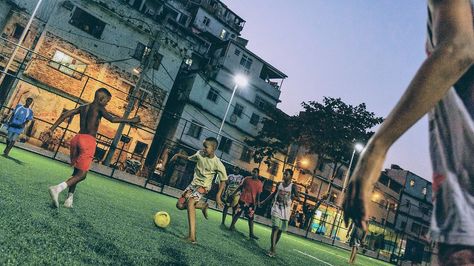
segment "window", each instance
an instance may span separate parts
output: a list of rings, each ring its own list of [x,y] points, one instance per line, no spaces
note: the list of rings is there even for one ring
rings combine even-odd
[[[57,50],[54,55],[52,59],[53,60],[49,62],[49,66],[50,66],[56,69],[65,74],[77,79],[81,79],[82,75],[85,71],[87,66],[86,64],[62,52]]]
[[[178,20],[178,23],[184,26],[186,26],[187,22],[189,18],[187,15],[183,14],[181,14]]]
[[[133,55],[132,56],[133,58],[139,60],[137,61],[141,61],[142,60],[144,56],[148,55],[151,50],[151,49],[144,44],[140,42],[138,42]]]
[[[207,26],[209,26],[210,22],[210,18],[209,18],[205,16],[203,20],[203,24]]]
[[[392,202],[389,202],[388,205],[388,209],[391,210],[395,211],[397,207],[397,204]]]
[[[406,221],[402,221],[400,226],[403,231],[405,229],[407,224]]]
[[[77,7],[76,7],[69,22],[69,23],[82,30],[95,37],[96,38],[100,38],[103,31],[105,27],[106,23]]]
[[[160,67],[163,56],[162,54],[156,53],[155,52],[155,57],[153,63],[153,69],[158,70]]]
[[[318,170],[322,172],[324,172],[325,166],[325,164],[323,160],[319,165]]]
[[[403,188],[404,187],[400,184],[396,182],[395,182],[392,180],[389,184],[389,188],[395,192],[398,193],[400,193]]]
[[[242,117],[243,112],[244,108],[243,106],[237,103],[236,104],[234,108],[233,114],[237,115],[238,117]]]
[[[338,195],[337,193],[332,193],[329,198],[329,202],[333,203],[337,203],[336,202]]]
[[[270,105],[269,103],[259,96],[257,95],[255,99],[255,104],[257,108],[264,110]]]
[[[344,173],[344,169],[343,171],[342,167],[339,167],[336,173],[336,178],[342,180]]]
[[[240,160],[245,162],[250,163],[251,160],[253,155],[253,151],[247,147],[245,146],[244,145],[242,152],[240,159]]]
[[[425,215],[429,216],[430,214],[430,209],[428,207],[422,206],[421,205],[420,210],[424,215]]]
[[[219,95],[219,91],[213,88],[211,88],[208,93],[207,98],[209,100],[216,103],[217,101],[217,99]]]
[[[260,116],[254,113],[253,113],[250,119],[250,124],[255,125],[253,126],[257,126],[260,121]]]
[[[232,145],[232,140],[231,140],[227,138],[222,136],[222,137],[219,144],[218,149],[218,150],[222,151],[226,153],[229,153],[230,150]]]
[[[197,124],[196,123],[194,120],[193,122],[190,126],[186,134],[196,139],[199,139],[201,135],[202,131],[202,127]]]
[[[136,155],[143,156],[147,148],[148,148],[148,144],[147,144],[139,141],[138,140],[134,149],[133,154]]]
[[[428,235],[429,231],[429,228],[424,226],[422,226],[421,233],[421,235],[425,236]]]
[[[411,232],[416,233],[414,234],[419,234],[421,231],[421,225],[420,225],[416,223],[412,223],[411,228]]]
[[[228,32],[224,29],[222,29],[220,34],[220,38],[224,40],[224,38],[225,40],[228,34]]]
[[[409,181],[410,187],[414,187],[415,185],[415,181],[412,179]]]
[[[406,208],[410,208],[411,203],[409,199],[406,199],[406,204],[405,202]]]
[[[268,165],[268,167],[267,172],[271,174],[272,175],[276,175],[278,171],[279,166],[278,162],[274,161],[270,161]]]
[[[381,224],[384,225],[385,225],[385,219],[383,218],[381,218]]]
[[[249,71],[253,62],[253,60],[251,58],[244,54],[241,59],[240,64],[242,67],[248,71]]]
[[[19,40],[25,28],[21,25],[17,23],[16,25],[15,23],[15,28],[12,34],[12,37],[18,40]]]
[[[239,56],[241,51],[239,49],[235,49],[234,54],[237,56]]]
[[[386,175],[382,174],[380,177],[378,182],[386,186],[388,186],[389,182],[389,177]]]

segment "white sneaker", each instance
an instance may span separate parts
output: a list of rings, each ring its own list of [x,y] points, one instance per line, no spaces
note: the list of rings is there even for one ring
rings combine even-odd
[[[59,193],[55,187],[56,186],[51,186],[50,188],[49,186],[49,191],[53,204],[56,208],[59,208],[59,204],[58,199]]]
[[[66,208],[73,208],[73,199],[74,198],[70,197],[66,199],[63,206]]]

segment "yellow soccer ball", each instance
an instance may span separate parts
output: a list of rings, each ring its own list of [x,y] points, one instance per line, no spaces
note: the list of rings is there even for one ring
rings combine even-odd
[[[170,215],[166,212],[164,211],[160,211],[156,213],[154,217],[154,221],[156,225],[157,226],[161,228],[166,228],[170,223]]]

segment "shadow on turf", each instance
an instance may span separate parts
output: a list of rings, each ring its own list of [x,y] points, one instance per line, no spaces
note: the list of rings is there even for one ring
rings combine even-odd
[[[133,265],[134,263],[128,256],[111,241],[102,236],[100,232],[96,230],[89,222],[86,222],[84,218],[80,218],[80,220],[77,226],[83,233],[82,235],[86,238],[85,242],[90,250],[103,257],[109,259],[113,257],[114,261],[118,261],[124,265]]]
[[[277,256],[271,258],[267,256],[268,250],[259,246],[255,240],[251,239],[249,239],[249,237],[243,233],[235,230],[234,231],[230,231],[227,226],[223,225],[222,224],[219,228],[223,231],[227,233],[226,235],[230,236],[234,236],[232,238],[230,237],[227,239],[231,240],[236,243],[241,245],[243,243],[237,239],[237,237],[242,240],[242,239],[246,239],[248,243],[252,243],[248,245],[243,246],[250,252],[258,256],[262,256],[269,260],[269,261],[277,263],[277,265],[289,265],[289,263],[277,255]],[[268,245],[270,245],[270,235],[268,235]],[[261,238],[266,238],[266,236],[259,236],[261,240]]]
[[[9,156],[4,154],[2,154],[2,158],[3,157],[16,163],[20,165],[24,165],[24,162],[15,158]]]

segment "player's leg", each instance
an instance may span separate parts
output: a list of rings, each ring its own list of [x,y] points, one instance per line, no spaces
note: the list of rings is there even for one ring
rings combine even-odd
[[[354,246],[352,246],[351,253],[349,261],[349,264],[353,264],[355,259],[355,256],[357,252],[357,248],[354,244]]]
[[[176,206],[179,210],[183,210],[187,208],[187,201],[189,197],[190,197],[192,192],[191,193],[190,187],[187,187],[184,191],[180,198],[178,200],[176,204]]]
[[[196,230],[195,221],[196,217],[195,212],[195,199],[192,197],[191,196],[188,200],[187,204],[188,224],[188,228],[189,232],[187,240],[194,244],[195,242],[196,244]]]
[[[279,241],[283,232],[282,230],[278,230],[277,236],[275,244],[276,245]]]
[[[75,184],[68,185],[68,194],[67,198],[64,203],[64,207],[68,208],[72,208],[73,206],[73,198],[77,183]],[[78,175],[80,170],[76,168],[75,168],[72,176],[70,179],[75,176]],[[85,179],[87,175],[87,171],[84,175],[83,179],[81,181]],[[68,184],[67,180],[66,183]]]
[[[275,255],[275,251],[277,239],[278,232],[279,230],[277,226],[272,226],[271,241],[271,245],[270,250],[267,255],[271,257],[274,257]]]
[[[222,215],[221,225],[224,225],[225,223],[226,218],[229,206],[226,202],[224,205],[224,206],[223,210]]]
[[[242,213],[243,209],[242,208],[243,203],[239,203],[235,214],[232,219],[232,222],[229,228],[229,230],[235,230],[235,225],[237,221]]]
[[[197,189],[193,192],[192,197],[194,198],[195,202],[195,208],[197,209],[201,209],[202,212],[205,219],[208,219],[208,209],[209,205],[208,203],[201,200],[207,193],[207,190],[203,187],[197,187]]]
[[[253,206],[249,206],[248,211],[247,209],[248,215],[247,214],[248,218],[249,232],[249,237],[252,239],[258,240],[259,239],[254,233],[254,208]]]
[[[8,133],[7,140],[7,144],[5,149],[4,150],[4,155],[8,156],[16,141],[19,135],[19,134],[14,133],[9,131]]]
[[[78,183],[84,180],[86,176],[87,172],[87,171],[76,168],[75,167],[73,174],[73,176],[71,177],[66,181],[59,184],[55,186],[51,186],[49,189],[50,195],[52,199],[53,203],[55,207],[59,207],[59,201],[58,203],[59,194],[64,190],[69,187],[75,186]],[[72,201],[71,204],[72,206]]]

